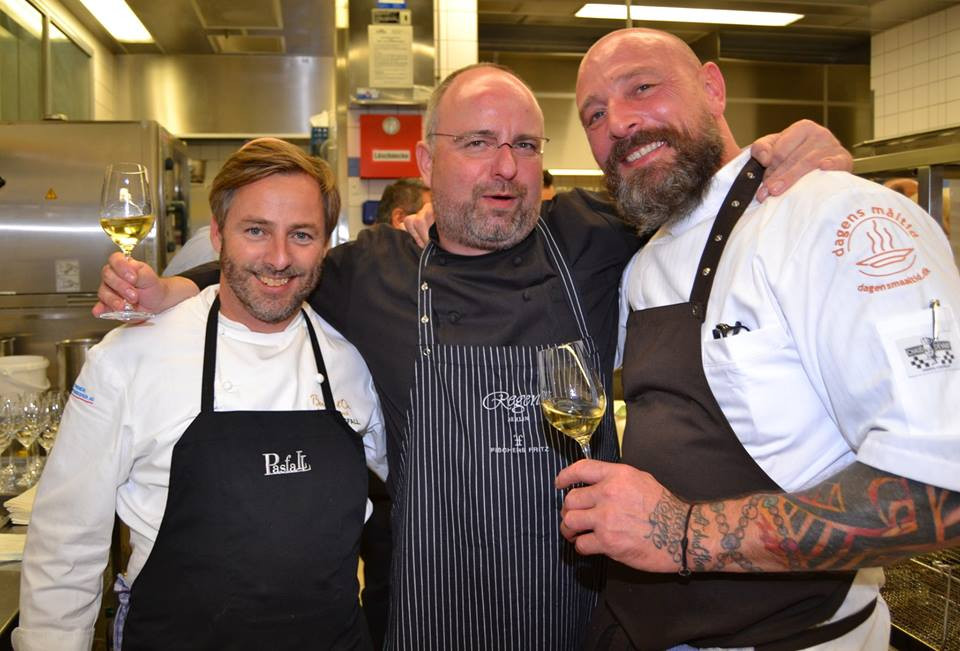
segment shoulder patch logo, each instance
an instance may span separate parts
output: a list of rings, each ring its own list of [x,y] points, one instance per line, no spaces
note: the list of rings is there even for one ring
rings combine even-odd
[[[873,206],[859,209],[847,215],[838,225],[835,235],[833,254],[838,258],[850,256],[859,274],[872,279],[886,280],[861,283],[857,288],[860,292],[873,293],[920,282],[930,273],[928,268],[918,266],[916,249],[912,241],[920,237],[911,216],[905,216],[891,208]]]

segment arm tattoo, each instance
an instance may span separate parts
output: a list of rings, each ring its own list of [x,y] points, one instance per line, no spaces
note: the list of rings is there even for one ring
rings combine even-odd
[[[801,571],[844,570],[888,564],[916,554],[960,544],[960,494],[855,463],[830,479],[810,489],[792,494],[756,494],[743,498],[697,505],[691,523],[694,544],[693,567],[700,571]]]

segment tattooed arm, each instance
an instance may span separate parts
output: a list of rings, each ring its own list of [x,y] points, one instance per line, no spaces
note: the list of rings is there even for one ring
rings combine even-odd
[[[960,544],[960,494],[855,463],[828,480],[808,490],[787,494],[755,494],[735,499],[693,505],[688,532],[687,564],[692,571],[828,571],[885,565],[916,554]],[[657,572],[673,572],[679,570],[686,517],[690,504],[673,495],[649,474],[623,464],[582,461],[566,469],[556,478],[559,489],[581,481],[590,485],[571,490],[563,505],[561,530],[581,554],[604,554],[636,569]]]

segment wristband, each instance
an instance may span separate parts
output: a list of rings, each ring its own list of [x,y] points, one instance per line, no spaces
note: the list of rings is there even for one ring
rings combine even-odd
[[[687,534],[689,529],[689,525],[693,509],[695,505],[691,503],[688,508],[685,519],[683,536],[681,540],[681,566],[678,573],[681,577],[688,577],[692,573],[688,566],[687,553],[688,544],[689,540]]]

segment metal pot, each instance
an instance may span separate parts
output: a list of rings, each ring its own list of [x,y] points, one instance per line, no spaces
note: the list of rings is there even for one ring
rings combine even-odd
[[[87,351],[100,341],[99,337],[67,339],[56,343],[58,374],[58,387],[64,391],[70,391],[86,359]]]
[[[12,335],[0,335],[0,357],[5,356],[10,356],[15,354],[15,350],[16,336]]]

